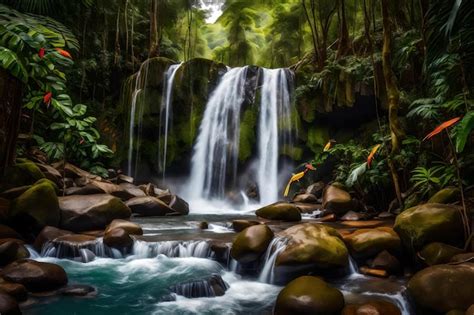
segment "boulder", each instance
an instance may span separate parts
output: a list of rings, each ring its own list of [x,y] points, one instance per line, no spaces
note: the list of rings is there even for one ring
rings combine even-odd
[[[50,226],[45,226],[41,231],[36,238],[33,245],[37,251],[41,251],[42,248],[45,243],[48,242],[52,241],[57,238],[63,236],[73,234],[73,232],[65,230]]]
[[[423,247],[423,249],[418,253],[418,257],[419,257],[429,266],[440,264],[444,264],[450,262],[451,258],[458,254],[462,254],[465,250],[438,242],[433,242]]]
[[[336,215],[342,215],[349,211],[354,209],[354,204],[351,197],[349,193],[335,185],[327,186],[323,193],[323,208],[333,211]]]
[[[346,305],[343,310],[341,315],[401,315],[400,309],[395,305],[387,301],[381,300],[377,300],[375,301],[369,301],[365,303],[361,304],[356,304]]]
[[[163,216],[175,212],[169,206],[159,199],[154,197],[148,196],[143,197],[136,197],[129,200],[124,203],[132,210],[130,211],[141,216]]]
[[[54,165],[52,165],[62,173],[64,170],[65,177],[72,178],[72,179],[81,178],[99,179],[100,177],[96,175],[94,175],[84,170],[83,170],[76,166],[69,163],[63,163],[59,162]]]
[[[62,176],[60,172],[58,170],[51,166],[46,164],[39,163],[37,164],[36,164],[41,171],[42,171],[46,178],[50,180],[56,184],[56,185],[61,186],[62,180]]]
[[[260,217],[271,220],[287,221],[290,222],[301,221],[301,214],[299,210],[295,205],[281,202],[282,203],[275,203],[256,210],[255,214]]]
[[[60,289],[59,293],[62,295],[66,296],[87,297],[95,296],[97,293],[97,289],[91,286],[87,285],[84,285],[77,284],[73,285],[69,285],[61,289]]]
[[[16,300],[8,294],[0,292],[0,314],[5,315],[20,315],[22,314],[19,308],[19,306]]]
[[[41,171],[36,164],[30,161],[26,160],[22,160],[22,162],[16,164],[6,168],[4,176],[2,178],[0,186],[0,191],[4,191],[11,188],[22,186],[30,185],[36,182],[41,179],[45,178],[45,175]]]
[[[11,238],[22,239],[21,235],[14,230],[8,226],[1,224],[0,225],[0,239],[7,238]]]
[[[202,230],[205,230],[209,228],[209,225],[207,221],[202,221],[198,223],[198,228]]]
[[[306,223],[293,226],[281,232],[280,236],[287,238],[288,242],[286,248],[277,256],[276,265],[290,265],[303,264],[314,265],[321,268],[345,267],[348,263],[348,251],[339,233],[333,228],[317,224]]]
[[[133,184],[134,182],[134,178],[123,174],[119,174],[117,177],[117,182],[118,184],[125,183]]]
[[[31,188],[31,185],[24,185],[26,186],[21,186],[8,189],[1,193],[0,192],[0,197],[3,198],[10,200],[12,200],[18,197],[26,191]]]
[[[14,239],[2,239],[0,242],[0,266],[4,266],[8,264],[17,260],[27,258],[30,256],[28,251],[24,245],[20,242],[19,242]]]
[[[465,315],[474,315],[474,304],[472,304],[467,310]]]
[[[68,281],[66,273],[63,268],[57,265],[49,263],[33,261],[33,260],[26,259],[12,263],[3,269],[0,274],[7,281],[24,285],[28,291],[34,292],[38,292],[54,290],[66,285]]]
[[[270,228],[267,226],[262,224],[258,225],[251,226],[245,229],[237,235],[233,242],[230,254],[236,260],[241,263],[247,263],[252,262],[258,260],[261,255],[266,251],[268,246],[272,240],[274,235]]]
[[[392,228],[386,227],[379,227],[371,229],[363,229],[357,230],[351,234],[348,235],[344,238],[353,256],[357,258],[364,258],[373,257],[382,251],[386,250],[393,254],[399,254],[401,251],[401,242],[399,237]]]
[[[96,180],[91,180],[90,183],[104,191],[105,193],[120,198],[120,199],[125,201],[135,197],[135,195],[131,193],[126,189],[122,186],[118,185],[108,182]]]
[[[32,187],[27,190],[12,202],[9,215],[12,217],[16,217],[22,221],[26,218],[36,225],[40,227],[48,225],[53,226],[57,226],[60,218],[60,214],[58,200],[56,193],[57,188],[55,184],[47,179],[43,179],[34,184]]]
[[[452,245],[463,243],[463,226],[459,208],[455,206],[435,203],[427,203],[406,210],[397,216],[394,227],[394,229],[399,235],[404,246],[409,249],[419,250],[426,244],[433,242],[441,242]]]
[[[374,269],[379,269],[384,270],[391,274],[397,274],[401,272],[401,266],[399,261],[395,256],[391,255],[388,251],[384,250],[376,256],[372,262],[370,267]]]
[[[451,263],[455,263],[470,262],[474,263],[474,252],[469,252],[471,253],[458,254],[452,257],[450,261]]]
[[[107,194],[96,194],[98,195],[75,196],[59,197],[59,204],[61,211],[61,221],[60,226],[62,228],[76,232],[98,229],[103,229],[111,222],[115,219],[127,219],[130,217],[131,213],[130,209],[118,198]]]
[[[134,197],[142,197],[146,196],[145,192],[138,187],[132,184],[127,182],[124,182],[119,184],[119,186],[125,190],[125,192]]]
[[[306,192],[306,194],[311,194],[315,196],[317,198],[321,198],[322,196],[323,191],[325,187],[326,186],[324,182],[320,181],[315,183],[314,183],[307,187]]]
[[[335,315],[340,313],[344,306],[344,295],[338,290],[330,286],[323,280],[319,278],[310,276],[303,276],[291,281],[279,294],[277,298],[274,310],[274,315],[305,315],[309,314],[318,315]]]
[[[244,229],[251,226],[258,225],[261,223],[257,221],[247,220],[242,220],[238,219],[240,220],[233,220],[232,223],[232,229],[233,227],[234,231],[239,232],[243,231]]]
[[[178,196],[176,195],[172,195],[172,197],[169,203],[168,202],[169,207],[173,209],[176,212],[182,215],[186,215],[189,214],[189,204],[184,200]]]
[[[66,196],[75,195],[86,195],[101,194],[105,193],[103,190],[95,185],[88,183],[90,184],[83,185],[85,186],[72,187],[65,189],[64,193]]]
[[[454,187],[447,187],[443,189],[442,189],[434,194],[428,201],[428,203],[437,203],[446,204],[458,201],[460,198],[460,192],[458,188]]]
[[[408,282],[408,291],[410,295],[421,308],[443,313],[456,309],[467,310],[474,302],[474,263],[464,263],[456,265],[435,265],[422,270],[415,274]]]
[[[126,250],[130,249],[133,245],[133,240],[127,232],[122,228],[116,228],[109,230],[104,234],[103,241],[107,246],[121,250]]]
[[[143,235],[143,231],[141,227],[137,224],[126,220],[119,219],[115,219],[108,225],[104,233],[106,234],[112,230],[119,228],[120,228],[127,232],[128,234],[133,235]]]
[[[315,196],[311,194],[306,194],[307,193],[303,194],[299,194],[297,195],[293,198],[293,202],[310,203],[317,203],[318,201],[318,200]]]
[[[0,292],[5,293],[6,293],[11,296],[17,301],[21,302],[26,300],[28,296],[27,290],[26,289],[23,285],[15,283],[5,282],[0,282]]]

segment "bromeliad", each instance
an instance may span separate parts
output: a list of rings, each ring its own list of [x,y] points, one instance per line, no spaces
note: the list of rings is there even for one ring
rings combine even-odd
[[[288,183],[285,189],[284,193],[284,197],[287,197],[289,193],[290,187],[293,182],[298,181],[302,178],[303,178],[307,171],[311,170],[315,171],[317,169],[310,164],[308,163],[306,164],[305,165],[305,170],[301,172],[294,174],[293,174]]]

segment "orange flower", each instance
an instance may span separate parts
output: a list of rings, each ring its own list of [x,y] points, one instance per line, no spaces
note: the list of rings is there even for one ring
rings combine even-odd
[[[377,144],[377,145],[373,147],[367,159],[367,167],[370,168],[372,161],[373,160],[375,155],[379,148],[380,148],[381,144]]]
[[[71,59],[72,59],[72,57],[69,52],[60,48],[55,48],[58,53],[64,57]]]
[[[47,92],[43,97],[43,103],[47,104],[48,106],[51,102],[52,94],[52,92]]]
[[[457,117],[450,120],[444,122],[437,127],[424,138],[423,141],[430,139],[444,130],[457,123],[461,118],[462,117]]]

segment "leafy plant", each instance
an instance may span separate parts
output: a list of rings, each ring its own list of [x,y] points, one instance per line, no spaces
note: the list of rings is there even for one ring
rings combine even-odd
[[[438,165],[430,168],[421,167],[416,167],[412,172],[412,176],[410,180],[413,184],[413,187],[417,189],[420,193],[421,197],[425,197],[433,194],[438,190],[443,188],[453,183],[455,179],[455,170],[453,166],[442,165]]]

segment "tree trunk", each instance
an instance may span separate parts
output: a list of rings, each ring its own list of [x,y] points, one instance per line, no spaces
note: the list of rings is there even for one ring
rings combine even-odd
[[[4,70],[0,68],[0,151],[0,176],[3,175],[5,168],[14,162],[16,145],[21,114],[22,98],[22,83]]]
[[[158,0],[151,0],[150,5],[149,15],[150,17],[150,37],[149,56],[150,58],[159,56],[159,42],[158,23],[157,19],[158,11]]]
[[[347,54],[350,50],[349,34],[347,25],[345,5],[345,0],[339,0],[338,16],[339,18],[339,41],[337,54],[336,58],[338,59],[342,57],[347,55]]]
[[[393,24],[389,9],[389,0],[382,0],[383,37],[383,48],[382,55],[383,71],[386,88],[389,114],[389,124],[391,136],[391,152],[388,161],[394,185],[394,188],[401,208],[403,204],[400,188],[399,179],[397,168],[393,159],[394,155],[400,151],[400,142],[404,135],[403,131],[401,128],[398,115],[399,105],[399,92],[395,76],[392,69],[391,60],[392,38],[392,28]]]

